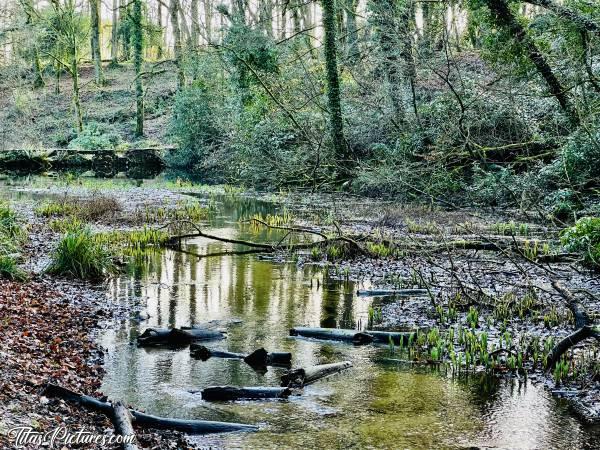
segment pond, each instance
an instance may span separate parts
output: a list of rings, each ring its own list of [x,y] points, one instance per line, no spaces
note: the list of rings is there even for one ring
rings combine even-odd
[[[384,346],[354,347],[346,344],[288,337],[290,327],[299,325],[352,328],[366,323],[370,305],[382,300],[356,296],[357,284],[332,280],[324,268],[290,262],[281,263],[256,255],[193,256],[219,253],[236,249],[235,245],[194,237],[183,244],[187,253],[171,251],[158,252],[141,268],[110,281],[108,294],[115,303],[141,302],[147,320],[129,320],[102,334],[101,345],[108,349],[102,392],[156,415],[259,424],[259,432],[192,437],[202,447],[233,448],[459,448],[470,447],[531,448],[594,448],[598,441],[598,430],[585,428],[567,412],[566,406],[553,398],[546,390],[527,381],[500,380],[476,374],[468,377],[453,378],[444,368],[416,368],[393,360],[399,358]],[[199,391],[205,387],[217,385],[250,386],[278,386],[283,369],[271,368],[265,373],[257,372],[241,361],[212,358],[205,362],[191,358],[188,349],[137,348],[135,338],[148,327],[176,327],[210,322],[227,331],[228,339],[206,344],[211,348],[248,354],[261,346],[268,350],[292,352],[294,368],[351,359],[354,368],[305,388],[301,395],[284,400],[211,403],[202,400]],[[240,223],[240,219],[278,212],[276,205],[246,198],[224,196],[216,199],[217,214],[203,225],[206,232],[223,237],[276,243],[283,235],[277,232],[260,232]]]

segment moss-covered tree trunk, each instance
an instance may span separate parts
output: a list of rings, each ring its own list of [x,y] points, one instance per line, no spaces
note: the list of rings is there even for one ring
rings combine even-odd
[[[157,42],[157,59],[161,60],[164,55],[164,46],[165,34],[163,31],[163,6],[162,1],[159,0],[157,10],[157,20],[158,30],[159,36]]]
[[[199,13],[198,0],[191,0],[191,32],[192,50],[197,51],[199,45],[200,39]]]
[[[141,0],[134,0],[133,7],[133,37],[134,59],[134,64],[136,76],[135,88],[136,102],[136,135],[142,136],[144,132],[144,99],[142,74],[143,54],[143,29]]]
[[[90,26],[92,58],[94,66],[94,78],[96,85],[102,85],[103,83],[102,63],[101,59],[100,38],[101,17],[100,16],[100,0],[89,0],[90,14]]]
[[[330,125],[330,130],[333,149],[335,153],[336,160],[340,167],[340,177],[346,177],[352,164],[347,146],[345,141],[343,129],[343,119],[341,105],[340,85],[337,61],[336,38],[336,21],[335,0],[322,0],[324,37],[324,49],[326,68],[327,91]]]
[[[111,61],[110,65],[114,67],[118,65],[118,33],[119,11],[119,7],[118,0],[112,0],[112,14],[111,37]]]
[[[76,123],[78,132],[83,132],[83,116],[80,97],[79,74],[79,66],[77,46],[74,38],[73,45],[71,49],[71,59],[70,70],[72,78],[73,92],[73,99],[75,111],[76,119]]]
[[[210,43],[212,42],[212,25],[213,15],[212,0],[204,0],[204,10],[205,30],[205,34],[207,42]]]
[[[170,19],[172,28],[174,44],[174,58],[177,71],[178,89],[182,89],[185,84],[185,75],[183,69],[181,37],[181,33],[179,25],[178,14],[179,5],[177,0],[171,0],[169,7]]]
[[[525,29],[512,12],[505,0],[487,0],[487,4],[492,14],[493,19],[497,25],[508,30],[512,36],[523,48],[539,74],[545,81],[548,87],[549,92],[554,96],[561,107],[572,123],[577,124],[579,121],[577,116],[571,105],[565,90],[561,83],[556,76],[535,43],[528,35]]]

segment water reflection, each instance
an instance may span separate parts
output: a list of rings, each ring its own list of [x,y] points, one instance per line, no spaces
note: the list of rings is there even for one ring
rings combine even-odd
[[[591,448],[597,441],[597,432],[583,428],[540,388],[473,377],[459,381],[435,370],[417,370],[384,360],[389,357],[387,348],[370,346],[355,348],[349,345],[288,338],[288,329],[296,325],[353,327],[359,321],[366,322],[372,299],[355,297],[355,284],[334,281],[318,268],[291,263],[277,264],[254,255],[200,258],[179,252],[167,251],[153,257],[144,267],[112,281],[109,294],[115,302],[131,302],[141,298],[150,318],[144,322],[128,321],[116,330],[108,330],[101,340],[110,350],[106,362],[107,373],[103,387],[105,393],[156,414],[222,420],[231,420],[261,424],[261,432],[196,438],[201,445],[231,448],[454,448],[474,446],[509,448]],[[282,369],[271,369],[263,375],[240,361],[212,359],[203,362],[190,358],[188,349],[139,349],[133,344],[136,336],[148,326],[181,326],[216,321],[228,332],[228,339],[209,344],[215,348],[236,352],[249,352],[261,346],[270,350],[291,351],[296,366],[352,359],[354,368],[327,381],[308,387],[302,396],[279,402],[243,402],[209,405],[193,392],[210,385],[277,385]],[[219,213],[206,224],[212,234],[239,239],[275,241],[282,236],[276,232],[256,231],[247,226],[240,227],[238,221],[260,211],[263,215],[274,211],[269,203],[230,199],[219,203]],[[199,255],[240,248],[232,245],[199,238],[188,242],[184,249]]]

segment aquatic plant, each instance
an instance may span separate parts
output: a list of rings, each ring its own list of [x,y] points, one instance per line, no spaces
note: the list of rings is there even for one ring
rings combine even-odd
[[[373,257],[380,257],[384,258],[389,256],[393,253],[392,249],[383,243],[366,242],[366,246],[367,250]]]
[[[478,327],[479,314],[477,309],[475,307],[471,306],[470,307],[466,317],[467,322],[472,329],[474,329]]]
[[[102,244],[94,237],[88,227],[79,230],[67,233],[61,240],[52,255],[51,263],[47,269],[48,273],[70,277],[85,279],[97,280],[103,278],[107,274],[115,270],[115,266],[108,252]]]

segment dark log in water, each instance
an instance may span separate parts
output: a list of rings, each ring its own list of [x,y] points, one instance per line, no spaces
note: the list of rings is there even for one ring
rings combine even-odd
[[[259,399],[286,398],[292,393],[292,390],[286,387],[241,387],[241,388],[230,386],[216,386],[205,388],[201,393],[203,399],[209,401],[226,401],[244,399],[250,400]]]
[[[256,350],[252,353],[244,358],[244,361],[251,366],[257,367],[258,366],[289,366],[291,363],[291,353],[285,352],[268,352],[263,348],[261,348]]]
[[[326,328],[293,327],[295,328],[290,329],[290,336],[297,336],[321,339],[346,341],[351,342],[356,345],[366,344],[373,341],[373,336],[356,330],[342,329]]]
[[[253,367],[272,366],[289,366],[291,363],[291,353],[277,352],[269,353],[263,348],[258,349],[248,355],[224,351],[213,350],[199,344],[192,343],[190,347],[191,355],[204,361],[212,357],[231,359],[242,359],[248,364]]]
[[[290,330],[290,336],[298,336],[333,340],[350,341],[357,345],[375,342],[388,344],[392,340],[395,345],[406,345],[410,338],[410,336],[416,334],[411,332],[391,332],[367,330],[360,332],[356,330],[328,328],[319,328],[295,327]]]
[[[357,293],[358,296],[404,296],[408,297],[415,296],[424,296],[428,295],[428,291],[425,289],[375,289],[373,290],[358,290]]]
[[[136,443],[135,433],[132,424],[132,416],[128,409],[120,402],[113,403],[113,414],[111,419],[114,426],[116,434],[129,439],[134,438],[130,441],[124,442],[122,445],[123,450],[138,450],[138,447]]]
[[[257,431],[258,427],[252,425],[236,423],[196,420],[179,419],[158,417],[133,410],[129,410],[133,418],[133,421],[137,426],[158,429],[166,429],[173,430],[195,435],[217,433],[222,433],[240,431]],[[56,397],[79,405],[91,410],[102,413],[110,417],[113,413],[113,408],[111,404],[97,399],[93,397],[76,393],[66,388],[50,383],[46,385],[44,392],[47,397]]]
[[[301,388],[306,385],[311,384],[321,379],[352,367],[352,363],[349,361],[335,363],[318,365],[305,368],[292,369],[281,377],[281,386],[294,387]]]
[[[156,328],[148,328],[138,337],[137,342],[139,346],[168,345],[188,345],[193,342],[200,341],[223,339],[225,334],[217,330],[197,328],[174,328],[170,329]]]
[[[210,349],[200,344],[192,343],[190,347],[190,352],[193,357],[198,358],[205,361],[212,357],[228,359],[244,359],[247,355],[237,353],[215,350]]]

